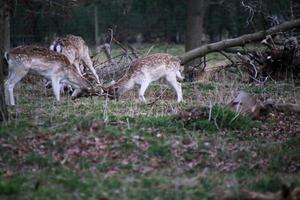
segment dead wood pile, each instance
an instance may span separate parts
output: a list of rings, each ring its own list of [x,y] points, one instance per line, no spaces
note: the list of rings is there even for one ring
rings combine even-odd
[[[203,76],[207,80],[211,78],[215,78],[214,76],[221,71],[224,72],[226,68],[234,72],[233,73],[243,75],[245,71],[249,75],[248,77],[249,81],[256,81],[261,82],[270,79],[280,80],[290,78],[299,79],[300,62],[298,38],[293,36],[297,35],[297,29],[300,25],[300,19],[295,19],[272,27],[266,30],[240,36],[235,38],[227,39],[217,42],[204,45],[187,52],[181,56],[181,63],[187,65],[185,70],[187,79],[191,81],[199,79],[198,76]],[[213,52],[220,53],[230,61],[226,65],[215,63],[217,64],[207,62],[207,54],[212,53]],[[190,66],[189,63],[198,58],[198,64],[193,63],[194,66]],[[247,49],[245,48],[247,44],[252,44],[251,48]],[[244,76],[241,80],[245,81]],[[214,68],[209,66],[213,64]],[[262,40],[261,44],[257,43]],[[262,48],[263,45],[267,48]]]
[[[300,79],[300,48],[297,37],[282,35],[284,34],[270,36],[270,35],[260,42],[267,47],[265,49],[259,50],[243,53],[245,54],[238,53],[237,56],[239,60],[248,70],[250,80],[255,81],[261,81],[265,80],[269,78],[275,80],[284,80],[292,78],[293,79]]]
[[[200,66],[202,66],[200,72],[196,67],[194,70],[196,78],[193,80],[204,81],[212,80],[216,81],[220,80],[224,80],[225,76],[230,79],[231,76],[239,77],[242,81],[263,83],[268,80],[300,80],[300,48],[297,36],[296,37],[281,33],[282,34],[269,35],[259,43],[253,44],[251,48],[232,48],[219,52],[224,56],[226,60],[217,61],[209,60],[205,64],[203,60]]]
[[[105,61],[101,61],[98,56],[93,56],[93,63],[99,77],[102,81],[103,82],[114,80],[121,78],[121,76],[125,74],[125,73],[129,67],[129,65],[132,61],[133,60],[139,57],[140,53],[133,47],[129,44],[124,45],[115,39],[113,35],[113,32],[110,32],[110,42],[99,46],[96,49],[97,54],[103,52],[106,58],[106,60]],[[121,53],[115,56],[112,55],[112,51],[111,47],[113,43],[114,44],[121,48]]]

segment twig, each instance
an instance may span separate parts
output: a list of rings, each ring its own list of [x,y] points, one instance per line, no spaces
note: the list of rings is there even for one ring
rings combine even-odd
[[[249,58],[249,63],[253,68],[255,72],[254,77],[257,78],[258,72],[255,65],[253,63]]]
[[[252,5],[247,5],[243,2],[245,1],[242,1],[241,4],[245,9],[249,11],[249,14],[247,18],[247,25],[251,24],[253,22],[254,14],[255,11],[253,7],[250,6]]]
[[[109,28],[111,29],[108,29],[108,31],[110,34],[110,42],[109,43],[111,44],[113,40],[114,36],[113,38],[113,29]]]
[[[111,39],[114,41],[120,48],[121,46],[121,50],[122,48],[124,52],[127,53],[128,51],[128,49],[120,42],[114,38]]]
[[[121,53],[123,54],[120,54],[111,58],[111,59],[115,59],[119,57],[121,57],[121,59],[118,61],[122,60],[122,55],[123,57],[125,54],[126,53]],[[107,60],[105,61],[100,63],[96,63],[98,64],[93,67],[97,67],[105,63],[109,62],[109,60]]]
[[[205,72],[204,71],[207,65],[206,58],[206,54],[203,58],[203,65],[204,65],[202,69],[201,68],[201,72]]]
[[[209,111],[209,119],[207,120],[211,121],[212,113],[212,104],[210,100]]]
[[[227,55],[228,54],[223,51],[219,51],[220,55],[221,54],[226,58],[233,64],[231,65],[235,65],[235,63],[231,57]]]
[[[154,101],[147,104],[148,106],[152,106],[162,97],[165,92],[166,92],[167,88],[164,89],[164,90]]]
[[[148,50],[146,54],[146,55],[150,55],[149,54],[155,46],[156,45],[152,45]]]
[[[239,53],[236,55],[244,62],[248,64],[253,68],[254,72],[254,77],[256,80],[258,73],[258,72],[255,65],[253,63],[251,59],[246,56]]]
[[[139,57],[137,53],[136,54],[136,49],[134,47],[127,43],[127,45],[129,48],[131,52],[135,57],[136,58],[138,58]]]

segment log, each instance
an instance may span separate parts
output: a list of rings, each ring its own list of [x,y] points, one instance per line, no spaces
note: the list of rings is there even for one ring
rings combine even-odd
[[[277,104],[272,102],[268,102],[268,101],[264,103],[264,107],[270,109],[274,109],[281,112],[287,112],[300,113],[300,106],[299,104],[285,103],[281,103]]]
[[[297,187],[292,190],[286,186],[283,186],[282,190],[275,193],[261,193],[252,191],[242,190],[240,193],[242,199],[249,200],[290,200],[299,199],[300,197],[300,187]]]
[[[288,21],[281,24],[273,27],[267,30],[265,30],[257,32],[250,34],[248,34],[235,38],[223,40],[218,42],[205,45],[202,46],[194,49],[185,53],[184,55],[180,56],[181,62],[182,66],[183,65],[195,59],[203,56],[207,54],[212,52],[219,51],[232,47],[237,46],[241,46],[251,42],[258,41],[264,39],[267,35],[271,35],[282,31],[286,31],[293,28],[300,27],[300,19],[295,19],[297,20]]]

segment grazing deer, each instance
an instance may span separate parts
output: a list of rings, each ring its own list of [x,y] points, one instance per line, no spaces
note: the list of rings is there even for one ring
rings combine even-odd
[[[146,101],[144,95],[144,94],[150,83],[157,80],[162,78],[176,91],[177,97],[177,102],[183,101],[181,84],[177,82],[177,78],[183,81],[183,78],[181,74],[182,68],[180,64],[180,59],[174,56],[168,54],[158,53],[139,58],[131,63],[129,68],[125,75],[114,84],[103,90],[113,98],[117,98],[133,88],[136,84],[140,86],[139,95],[139,99],[142,101]]]
[[[83,61],[83,64],[87,66],[91,71],[95,77],[98,84],[100,81],[95,69],[94,68],[89,53],[89,49],[85,42],[81,37],[72,35],[67,35],[66,37],[62,38],[58,38],[51,44],[50,49],[51,50],[64,54],[75,67],[80,75],[83,76],[83,72],[81,68],[80,67],[80,62]]]
[[[13,93],[14,86],[30,71],[35,72],[43,76],[52,81],[52,85],[53,91],[55,96],[58,101],[60,100],[60,89],[61,83],[65,83],[69,84],[75,88],[75,90],[72,96],[76,96],[76,94],[83,90],[91,88],[89,82],[79,75],[71,65],[68,59],[63,55],[57,52],[51,51],[46,48],[30,46],[20,46],[13,49],[9,52],[5,52],[5,57],[8,63],[9,73],[7,81],[5,83],[5,91],[6,103],[9,105],[15,105]]]

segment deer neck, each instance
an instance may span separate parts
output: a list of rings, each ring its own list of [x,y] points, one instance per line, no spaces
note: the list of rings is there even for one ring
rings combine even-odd
[[[127,84],[130,80],[130,75],[127,73],[123,76],[117,81],[113,84],[109,86],[106,88],[106,92],[113,98],[117,98],[121,95],[120,92],[120,91],[124,91],[124,87],[125,89]]]

